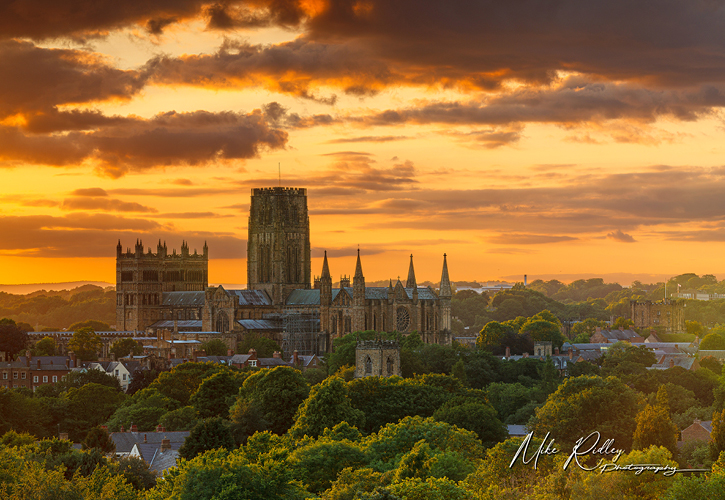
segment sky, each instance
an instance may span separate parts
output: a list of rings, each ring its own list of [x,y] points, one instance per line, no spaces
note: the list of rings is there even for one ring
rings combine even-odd
[[[333,276],[353,273],[358,245],[367,281],[407,276],[409,254],[414,254],[417,280],[439,281],[445,252],[452,280],[488,280],[517,277],[666,276],[689,272],[725,275],[725,151],[725,0],[513,0],[505,1],[357,0],[124,0],[14,0],[0,6],[0,284],[89,280],[115,282],[115,246],[133,247],[137,238],[154,248],[160,239],[178,250],[182,241],[199,250],[208,241],[210,283],[245,283],[247,217],[251,188],[280,185],[308,188],[314,275],[320,273],[322,252],[327,250]]]

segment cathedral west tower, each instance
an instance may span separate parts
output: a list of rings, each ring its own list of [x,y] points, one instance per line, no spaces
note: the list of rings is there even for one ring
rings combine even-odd
[[[291,291],[297,289],[311,289],[310,232],[306,189],[299,188],[272,187],[252,189],[248,230],[247,255],[247,289],[266,291],[275,305],[282,305]]]

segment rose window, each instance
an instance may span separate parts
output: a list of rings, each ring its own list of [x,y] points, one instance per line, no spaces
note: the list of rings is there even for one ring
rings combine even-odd
[[[397,308],[396,319],[396,329],[400,332],[405,332],[409,330],[410,324],[410,315],[407,309],[403,307]]]

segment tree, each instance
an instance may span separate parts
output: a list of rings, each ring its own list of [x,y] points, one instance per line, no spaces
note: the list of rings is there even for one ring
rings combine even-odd
[[[310,393],[310,389],[300,371],[289,367],[280,366],[273,369],[261,370],[247,377],[240,392],[240,397],[255,404],[263,413],[263,417],[269,424],[269,429],[276,434],[283,434],[292,426],[298,408]]]
[[[717,375],[720,375],[722,371],[722,366],[718,359],[712,356],[707,355],[703,357],[700,361],[700,366],[707,369],[711,371]]]
[[[287,460],[296,478],[305,484],[310,492],[318,494],[329,488],[342,470],[348,467],[358,468],[367,464],[365,453],[361,446],[347,441],[320,439],[312,444],[298,448],[291,453]]]
[[[204,379],[220,371],[229,369],[228,367],[212,363],[201,363],[187,362],[176,366],[173,370],[165,372],[161,372],[148,387],[158,390],[163,395],[176,400],[180,406],[188,406],[190,398],[196,391]]]
[[[725,451],[725,409],[719,412],[717,411],[713,413],[711,437],[709,444],[710,450],[710,458],[714,461],[718,460],[722,452]]]
[[[602,365],[603,373],[607,375],[619,375],[627,373],[631,373],[642,374],[646,372],[646,368],[656,363],[657,359],[654,354],[646,346],[639,346],[635,347],[628,342],[616,342],[606,352]]]
[[[28,344],[28,334],[19,327],[16,324],[13,320],[6,318],[0,319],[0,352],[5,352],[11,358],[18,354],[21,354]]]
[[[68,344],[69,350],[73,350],[79,359],[88,361],[97,359],[98,352],[102,347],[102,343],[100,339],[93,329],[89,327],[85,327],[76,330]]]
[[[101,370],[94,369],[83,371],[72,371],[63,376],[59,382],[55,386],[58,394],[65,392],[72,388],[79,388],[91,383],[97,384],[109,387],[121,392],[121,387],[118,378]]]
[[[147,490],[156,485],[156,475],[150,471],[149,467],[143,459],[139,457],[125,456],[117,459],[114,465],[114,472],[124,477],[128,483],[132,485],[135,490]]]
[[[543,437],[549,431],[562,448],[569,449],[577,439],[588,436],[591,432],[598,431],[604,439],[614,439],[619,448],[629,449],[631,445],[636,423],[635,418],[644,404],[640,395],[615,377],[603,378],[592,375],[566,379],[554,393],[549,396],[545,404],[536,412],[536,416],[529,422],[528,429]]]
[[[201,349],[204,350],[207,356],[226,356],[228,351],[227,345],[223,341],[219,339],[212,339],[211,341],[205,342],[201,344]],[[258,357],[268,357],[266,356],[261,356],[258,352]]]
[[[725,350],[725,337],[722,336],[716,333],[710,333],[703,338],[700,343],[700,350]]]
[[[356,427],[362,427],[366,417],[363,412],[353,408],[349,398],[347,386],[343,380],[338,377],[328,377],[325,381],[313,387],[309,396],[300,407],[294,424],[290,430],[291,435],[300,438],[306,435],[317,438],[327,427],[331,429],[340,422],[345,422]]]
[[[94,383],[89,383],[79,388],[70,388],[64,396],[69,402],[69,418],[66,419],[65,424],[72,439],[77,440],[82,439],[88,429],[102,424],[108,420],[121,405],[126,396],[114,388]]]
[[[264,413],[259,407],[259,403],[239,398],[231,408],[229,414],[232,425],[232,432],[236,443],[240,444],[246,444],[249,438],[258,432],[265,432],[269,427],[269,423],[264,417]]]
[[[105,454],[109,454],[115,452],[116,447],[114,442],[107,431],[99,427],[93,427],[87,434],[82,443],[83,449],[89,449],[96,448],[100,450]]]
[[[190,397],[190,403],[194,407],[201,418],[208,418],[217,416],[224,417],[228,417],[230,405],[233,403],[232,399],[238,394],[239,390],[243,383],[246,374],[239,376],[229,370],[224,370],[213,375],[203,380],[196,392]]]
[[[561,327],[556,323],[546,320],[537,319],[531,318],[531,320],[524,324],[521,329],[521,332],[530,335],[533,341],[551,341],[555,347],[561,347],[566,340],[561,332]]]
[[[463,385],[467,385],[467,381],[465,368],[465,364],[463,359],[459,359],[453,367],[451,372],[452,376],[458,379]]]
[[[692,321],[686,320],[685,322],[686,332],[691,335],[702,336],[705,332],[705,327],[698,321]]]
[[[79,329],[86,328],[90,328],[96,331],[114,331],[109,324],[101,321],[93,320],[85,320],[87,321],[77,322],[72,324],[68,327],[68,331],[75,331]]]
[[[496,412],[492,406],[488,404],[473,400],[469,400],[456,405],[454,401],[442,407],[433,414],[433,418],[440,422],[445,422],[470,431],[475,432],[478,437],[486,448],[492,447],[497,443],[505,440],[508,436],[508,432],[506,428],[498,418]]]
[[[32,350],[32,354],[35,356],[54,356],[56,349],[55,340],[50,337],[45,337],[40,340],[36,342]]]
[[[674,454],[677,450],[677,442],[679,435],[679,430],[670,417],[668,408],[663,405],[648,405],[636,417],[637,426],[633,438],[633,449],[645,450],[651,446],[663,446],[669,450]]]
[[[618,317],[612,326],[615,329],[624,330],[632,328],[634,325],[634,323],[632,319],[622,317]]]
[[[117,341],[110,347],[110,352],[114,354],[115,358],[118,359],[136,355],[142,354],[143,350],[142,346],[137,342],[131,338],[125,338]]]
[[[506,326],[501,323],[492,320],[491,322],[487,323],[481,331],[476,340],[476,346],[480,349],[489,349],[494,346],[499,345],[506,334],[512,331],[511,327]]]
[[[577,337],[574,342],[581,343],[589,343],[589,337],[595,333],[597,327],[605,327],[607,322],[594,318],[587,318],[585,320],[578,322],[571,327],[570,335]],[[582,339],[586,338],[586,340]]]
[[[159,419],[159,424],[171,432],[176,431],[186,431],[191,429],[198,423],[197,412],[191,405],[168,412]]]
[[[274,340],[255,334],[247,334],[237,346],[237,353],[242,354],[247,354],[251,348],[256,350],[258,358],[267,358],[271,357],[275,351],[282,351],[281,347]],[[226,355],[226,346],[224,352]]]
[[[184,459],[189,460],[206,451],[220,448],[231,450],[235,448],[235,444],[228,421],[218,417],[201,421],[194,427],[179,450],[179,455]]]

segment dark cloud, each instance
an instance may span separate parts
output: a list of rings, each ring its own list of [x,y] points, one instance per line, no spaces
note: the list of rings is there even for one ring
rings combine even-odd
[[[171,181],[172,184],[186,186],[190,186],[194,184],[190,179],[180,178]]]
[[[86,196],[95,197],[108,196],[108,193],[104,189],[100,188],[82,188],[74,190],[71,194],[74,196]]]
[[[411,137],[405,136],[361,136],[359,137],[343,138],[326,141],[326,143],[331,144],[349,143],[368,142],[372,142],[377,143],[397,141],[411,139]]]
[[[60,207],[62,210],[75,211],[83,210],[84,211],[98,211],[121,212],[154,213],[158,211],[151,207],[145,206],[138,203],[125,201],[118,199],[114,199],[106,197],[90,197],[86,195],[79,197],[65,199]]]
[[[631,243],[637,241],[629,234],[624,233],[620,230],[616,230],[618,231],[612,232],[607,234],[607,237],[613,240],[620,242]]]
[[[489,238],[489,241],[497,244],[512,245],[529,245],[555,243],[573,241],[579,239],[571,236],[538,234],[516,234],[508,233]]]
[[[89,133],[71,132],[64,135],[41,136],[27,135],[20,129],[13,127],[0,127],[0,159],[8,163],[37,163],[58,166],[81,163],[86,160],[95,160],[101,173],[117,178],[130,171],[141,171],[152,168],[179,165],[203,166],[211,162],[248,159],[258,156],[261,150],[283,148],[286,144],[289,135],[281,130],[270,127],[258,110],[248,114],[229,112],[214,113],[203,111],[184,113],[169,112],[158,115],[148,120],[134,120],[123,125],[104,127]]]
[[[120,70],[109,66],[107,61],[98,54],[77,50],[40,48],[30,42],[13,40],[0,41],[0,74],[5,75],[0,80],[0,118],[18,113],[39,112],[38,116],[29,115],[28,128],[35,132],[45,132],[57,130],[75,130],[82,129],[115,120],[96,112],[76,111],[60,114],[53,108],[58,105],[70,103],[85,103],[115,99],[127,99],[137,94],[146,83],[147,75],[144,71]]]

